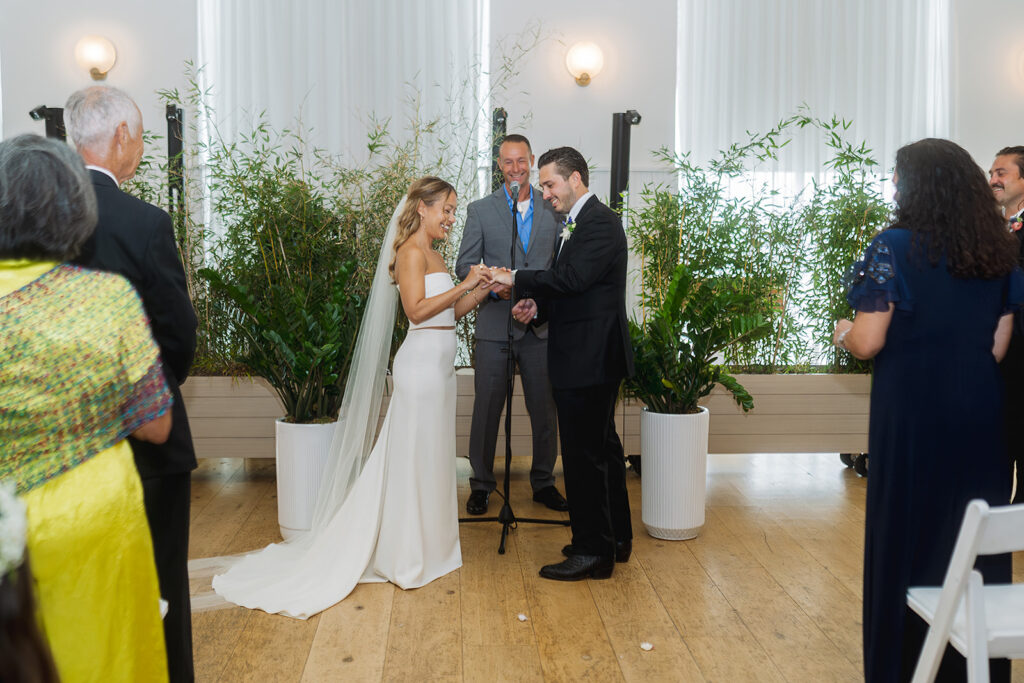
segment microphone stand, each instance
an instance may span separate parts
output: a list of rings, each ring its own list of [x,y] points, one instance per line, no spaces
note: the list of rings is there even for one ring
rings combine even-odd
[[[498,554],[505,554],[505,543],[510,528],[514,529],[519,522],[541,524],[569,526],[569,520],[561,520],[530,518],[517,518],[510,504],[510,478],[512,453],[511,444],[511,421],[515,368],[515,360],[513,350],[513,319],[512,312],[514,296],[509,299],[507,322],[507,347],[503,350],[507,353],[506,368],[505,435],[505,465],[502,497],[504,501],[497,517],[478,517],[460,518],[458,522],[489,522],[496,521],[502,524]],[[510,270],[515,270],[516,241],[518,237],[517,208],[519,192],[519,184],[512,185],[513,204],[511,210],[511,228]]]

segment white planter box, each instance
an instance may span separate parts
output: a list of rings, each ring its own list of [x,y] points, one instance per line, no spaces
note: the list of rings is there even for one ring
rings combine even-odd
[[[709,413],[705,407],[699,413],[678,415],[654,413],[644,410],[641,415],[642,469],[641,487],[642,497],[642,520],[649,534],[654,537],[669,540],[684,540],[696,537],[705,521],[705,511]]]
[[[712,453],[784,452],[830,452],[859,453],[867,450],[870,377],[865,375],[819,375],[737,375],[737,379],[753,393],[756,407],[750,414],[744,414],[720,386],[702,402],[711,412],[708,450]],[[264,380],[256,378],[191,377],[182,388],[198,458],[236,457],[275,458],[273,421],[284,413],[279,401]],[[456,455],[467,456],[473,403],[473,370],[457,370]],[[626,454],[640,454],[640,404],[624,400],[616,410],[616,421]],[[513,399],[512,447],[515,454],[530,455],[532,444],[529,421],[521,391],[521,383],[517,382]],[[504,419],[499,420],[498,458],[504,455]],[[381,413],[388,407],[386,396]]]
[[[867,452],[867,442],[870,396],[870,375],[796,374],[780,375],[736,375],[737,380],[753,395],[755,406],[751,412],[744,414],[728,392],[720,386],[700,402],[711,412],[708,448],[711,453],[762,453],[817,452],[858,453]],[[623,401],[617,410],[624,449],[627,454],[641,454],[640,424],[642,405],[632,401]]]

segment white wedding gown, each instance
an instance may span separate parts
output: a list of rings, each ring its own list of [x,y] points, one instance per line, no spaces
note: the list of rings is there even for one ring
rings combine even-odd
[[[228,601],[251,608],[305,619],[345,598],[359,582],[389,581],[404,589],[420,587],[462,566],[458,532],[455,451],[455,419],[456,385],[454,370],[456,338],[454,329],[415,329],[427,326],[454,326],[453,307],[410,329],[393,362],[393,393],[380,434],[339,508],[325,523],[287,543],[275,544],[244,558],[213,581],[213,589]],[[425,296],[432,297],[454,287],[449,273],[428,273],[425,277]]]

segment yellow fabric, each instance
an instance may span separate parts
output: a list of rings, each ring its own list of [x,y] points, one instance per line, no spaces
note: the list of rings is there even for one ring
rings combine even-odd
[[[159,592],[150,536],[143,505],[142,488],[127,441],[123,441],[22,496],[27,505],[29,555],[36,586],[41,626],[50,645],[61,680],[65,683],[112,681],[152,682],[167,681],[167,668],[158,598]]]
[[[33,281],[58,265],[56,262],[43,262],[20,259],[0,259],[0,296],[4,296]]]

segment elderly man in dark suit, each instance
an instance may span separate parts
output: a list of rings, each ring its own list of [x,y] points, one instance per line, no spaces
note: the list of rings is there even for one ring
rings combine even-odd
[[[530,173],[534,158],[527,138],[516,133],[505,137],[499,148],[499,164],[506,182],[492,194],[469,205],[466,223],[455,270],[464,279],[473,265],[483,262],[489,266],[509,266],[513,238],[511,227],[513,210],[516,216],[515,266],[527,268],[547,268],[551,261],[556,234],[556,218],[549,203],[536,195],[530,184]],[[472,516],[487,512],[490,492],[496,488],[493,466],[499,417],[506,399],[507,379],[507,327],[509,308],[509,290],[505,287],[500,294],[493,291],[478,309],[475,336],[475,396],[469,444],[469,456],[473,472],[470,482],[471,492],[466,508]],[[548,376],[547,343],[547,325],[529,322],[514,322],[512,350],[519,367],[527,409],[530,415],[533,447],[530,477],[534,500],[556,510],[567,510],[567,503],[556,487],[553,471],[557,455],[555,409]],[[509,191],[516,183],[520,188],[514,203]]]
[[[194,681],[187,561],[190,513],[190,472],[197,466],[191,434],[179,386],[186,379],[195,353],[197,320],[189,295],[169,215],[165,211],[122,192],[118,186],[134,175],[143,154],[142,119],[139,109],[128,95],[114,88],[96,86],[73,93],[65,106],[66,128],[90,173],[96,194],[99,218],[95,232],[84,247],[77,263],[84,266],[119,273],[128,279],[140,295],[163,360],[164,372],[173,395],[172,430],[167,442],[158,445],[129,438],[143,486],[146,511],[151,531],[161,594],[170,603],[164,623],[170,681]]]
[[[548,150],[538,161],[540,185],[555,211],[567,217],[557,245],[554,263],[547,270],[492,271],[493,281],[514,286],[520,298],[512,311],[518,320],[549,319],[548,353],[551,383],[557,408],[565,480],[572,531],[572,543],[564,548],[565,561],[543,567],[539,573],[546,578],[567,581],[610,578],[616,561],[627,562],[631,551],[632,532],[622,445],[614,425],[614,410],[621,381],[634,371],[625,307],[625,292],[628,252],[626,239],[619,217],[588,190],[589,172],[585,158],[574,148],[564,147]]]

